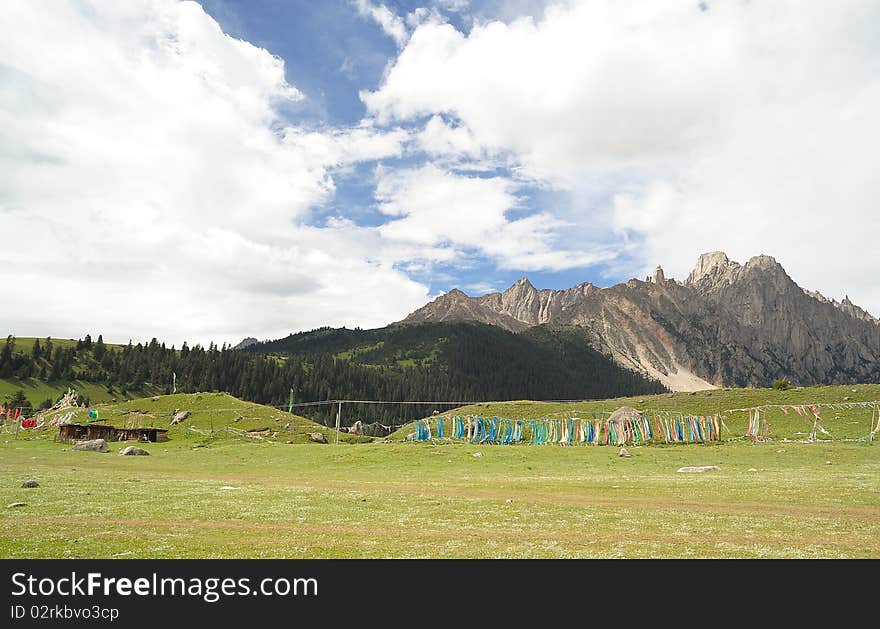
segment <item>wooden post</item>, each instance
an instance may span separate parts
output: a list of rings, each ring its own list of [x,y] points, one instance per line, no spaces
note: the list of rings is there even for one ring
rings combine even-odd
[[[341,400],[338,404],[338,408],[336,420],[336,432],[337,430],[336,439],[336,443],[338,446],[339,442],[340,427],[341,421],[341,414],[342,404]]]
[[[872,444],[874,440],[875,426],[875,414],[877,417],[877,428],[880,428],[880,408],[875,404],[872,409],[871,425],[869,430],[868,441],[869,444]]]

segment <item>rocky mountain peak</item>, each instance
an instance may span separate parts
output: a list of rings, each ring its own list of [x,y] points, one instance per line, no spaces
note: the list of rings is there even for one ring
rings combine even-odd
[[[512,293],[529,293],[537,290],[532,284],[528,278],[524,277],[518,279],[514,284],[504,291],[505,294]]]
[[[832,302],[835,307],[853,317],[860,320],[870,322],[875,324],[880,323],[878,319],[851,301],[847,294],[840,303]]]
[[[666,282],[665,274],[661,266],[659,264],[655,270],[652,279],[653,283],[660,285],[664,285]]]
[[[699,257],[694,268],[686,280],[686,284],[691,285],[700,283],[708,279],[716,283],[721,279],[726,279],[729,281],[734,271],[740,268],[739,263],[730,260],[724,252],[717,251],[701,254]]]
[[[243,340],[233,347],[234,350],[240,350],[257,344],[258,340],[253,337],[247,337],[243,339]]]
[[[781,266],[774,257],[763,254],[751,257],[746,264],[746,267],[770,269],[781,268]]]

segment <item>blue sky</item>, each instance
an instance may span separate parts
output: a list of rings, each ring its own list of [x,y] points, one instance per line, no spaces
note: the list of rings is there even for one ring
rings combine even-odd
[[[442,292],[458,287],[473,295],[503,289],[525,275],[539,288],[565,288],[588,280],[601,287],[645,275],[661,263],[668,277],[685,278],[701,253],[720,249],[741,263],[758,254],[774,255],[800,286],[880,312],[880,284],[863,269],[880,267],[880,248],[865,245],[863,234],[880,232],[880,181],[871,167],[880,137],[880,51],[874,27],[880,20],[880,6],[865,0],[842,0],[833,7],[776,0],[758,3],[609,0],[330,0],[319,2],[280,0],[11,0],[0,14],[0,218],[4,232],[27,234],[0,249],[0,282],[27,286],[41,297],[40,308],[5,309],[0,322],[18,336],[80,337],[88,331],[113,341],[236,342],[245,336],[271,338],[324,325],[378,327],[402,318]]]
[[[365,108],[358,95],[360,89],[378,86],[385,66],[397,51],[394,42],[374,23],[360,15],[351,3],[345,0],[327,0],[323,2],[263,0],[246,1],[228,0],[207,0],[202,3],[206,11],[219,22],[225,32],[264,48],[285,60],[286,79],[308,95],[308,102],[290,112],[291,117],[314,124],[344,125],[357,123],[365,115]]]

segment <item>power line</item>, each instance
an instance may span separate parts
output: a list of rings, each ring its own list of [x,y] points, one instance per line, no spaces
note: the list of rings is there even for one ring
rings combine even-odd
[[[460,406],[487,403],[485,402],[461,401],[391,401],[369,400],[324,400],[320,401],[299,403],[292,404],[293,407],[298,407],[339,404],[339,403],[348,404],[380,404],[405,405],[409,404],[420,405],[455,405]],[[272,408],[283,408],[286,406],[275,406]]]

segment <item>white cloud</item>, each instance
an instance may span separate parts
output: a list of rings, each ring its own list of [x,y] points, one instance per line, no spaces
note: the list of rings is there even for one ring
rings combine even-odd
[[[393,259],[371,257],[361,243],[379,237],[369,231],[335,223],[321,229],[304,226],[312,207],[333,195],[333,174],[355,162],[399,155],[407,135],[400,130],[377,130],[367,123],[353,128],[311,131],[290,126],[277,116],[277,105],[306,97],[284,79],[284,63],[265,50],[226,35],[197,3],[166,0],[142,0],[127,2],[10,2],[0,13],[0,224],[6,237],[0,252],[0,283],[23,289],[29,297],[4,308],[3,327],[19,335],[79,336],[88,331],[116,340],[158,337],[169,343],[238,340],[245,335],[274,336],[318,325],[383,325],[424,303],[428,290],[395,269]]]
[[[880,49],[876,37],[880,5],[853,0],[827,5],[785,1],[706,4],[669,2],[575,1],[548,6],[542,17],[477,23],[467,35],[439,22],[419,25],[376,91],[362,93],[363,101],[380,122],[430,120],[420,140],[428,152],[457,151],[463,161],[482,153],[511,152],[521,167],[520,174],[570,192],[577,211],[564,215],[582,231],[601,224],[607,246],[639,252],[633,268],[641,274],[659,262],[681,278],[701,251],[723,249],[741,259],[760,253],[775,255],[801,284],[839,298],[845,293],[880,314],[880,288],[864,268],[880,268],[880,248],[871,246],[864,235],[877,231],[880,182],[870,166],[880,135],[875,112],[880,110]]]
[[[478,143],[469,129],[460,125],[456,127],[448,124],[438,115],[434,115],[428,121],[417,137],[420,148],[433,157],[442,157],[446,156],[463,157],[469,160],[479,160],[485,152],[483,147]]]
[[[439,261],[454,261],[458,266],[472,252],[489,257],[501,268],[528,270],[560,270],[587,265],[611,257],[607,251],[580,252],[575,243],[560,245],[561,236],[567,224],[544,212],[513,219],[507,214],[519,206],[515,183],[503,177],[478,177],[449,172],[429,164],[418,168],[398,170],[380,169],[377,175],[376,197],[381,211],[394,219],[377,228],[383,239],[390,242],[390,250],[397,251],[396,243],[415,245],[413,252],[420,259],[440,254]],[[403,259],[399,251],[396,258]]]
[[[488,282],[476,282],[478,283],[468,284],[462,287],[469,295],[476,296],[483,295],[494,292],[501,292],[507,287],[498,282],[494,283]]]
[[[510,181],[499,177],[483,178],[462,176],[442,171],[431,164],[417,169],[397,171],[379,170],[376,192],[380,210],[387,215],[401,218],[391,221],[380,228],[380,232],[386,237],[429,245],[449,241],[472,247],[481,247],[483,238],[506,225],[505,213],[517,204]]]
[[[404,19],[399,16],[383,4],[374,4],[368,0],[353,0],[354,3],[360,15],[372,19],[399,47],[403,47],[406,43],[408,38],[408,33]]]

